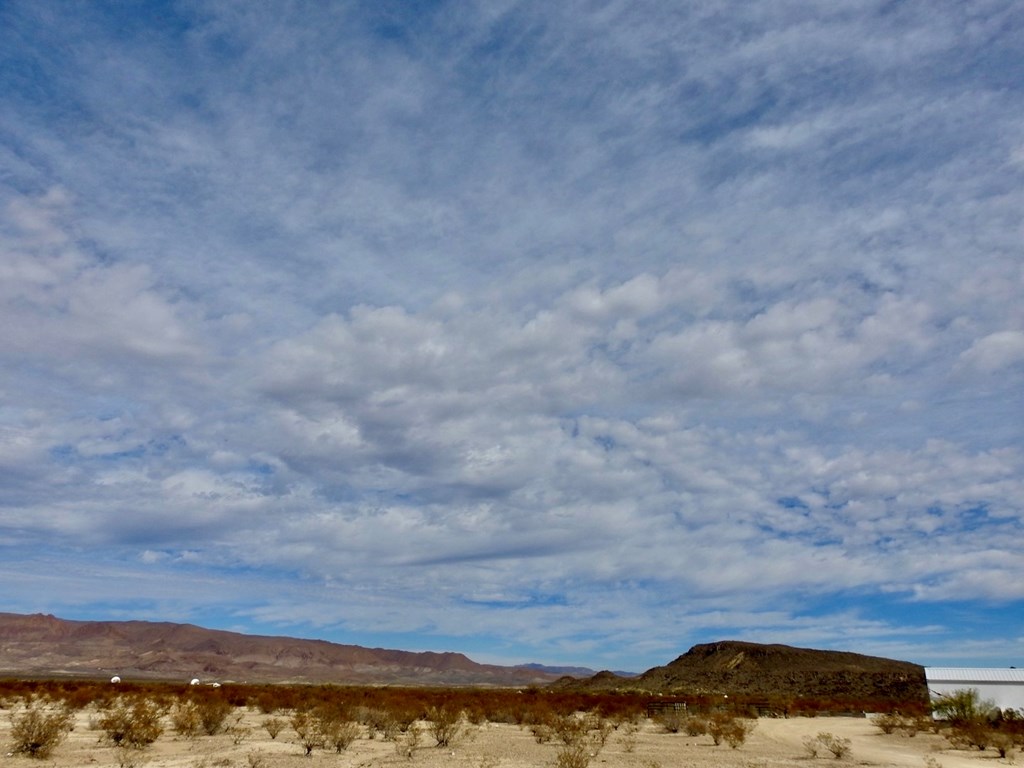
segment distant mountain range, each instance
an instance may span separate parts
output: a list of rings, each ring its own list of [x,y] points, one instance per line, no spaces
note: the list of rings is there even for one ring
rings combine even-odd
[[[655,667],[639,675],[535,664],[508,666],[479,664],[460,653],[408,652],[285,637],[248,635],[168,622],[122,621],[70,621],[49,615],[0,613],[0,676],[46,677],[69,676],[97,678],[118,675],[123,679],[228,681],[262,683],[398,684],[416,686],[505,686],[550,685],[557,689],[581,691],[630,691],[657,694],[740,694],[748,697],[808,699],[831,701],[913,703],[928,701],[923,667],[907,662],[850,653],[731,641],[698,645],[665,666]]]
[[[517,667],[518,668],[529,669],[562,677],[586,678],[598,674],[595,670],[586,667],[574,666],[551,666],[539,664],[524,664]],[[603,674],[612,674],[617,677],[630,679],[638,677],[639,673],[624,671],[616,671],[614,672],[607,672]]]
[[[119,676],[123,678],[272,682],[435,685],[514,685],[547,684],[564,674],[564,668],[548,669],[541,665],[507,666],[479,664],[460,653],[413,652],[338,644],[317,640],[248,635],[177,623],[134,621],[72,621],[41,614],[27,615],[0,613],[0,674],[27,676]]]

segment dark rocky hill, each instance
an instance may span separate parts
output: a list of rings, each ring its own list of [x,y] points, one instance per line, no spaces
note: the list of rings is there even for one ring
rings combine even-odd
[[[640,691],[664,695],[727,695],[755,699],[847,703],[853,706],[875,702],[890,702],[894,705],[914,706],[928,701],[924,668],[912,663],[846,652],[808,649],[734,641],[724,641],[695,646],[669,664],[651,669],[636,678],[624,678],[605,671],[587,679],[562,678],[555,683],[556,687],[574,690],[607,690]]]
[[[480,664],[459,653],[413,652],[337,644],[324,641],[267,636],[253,636],[174,623],[134,621],[113,622],[65,620],[48,615],[25,615],[0,613],[0,675],[49,677],[59,675],[96,677],[118,675],[122,678],[239,681],[443,685],[519,685],[548,683],[557,676],[543,670]]]

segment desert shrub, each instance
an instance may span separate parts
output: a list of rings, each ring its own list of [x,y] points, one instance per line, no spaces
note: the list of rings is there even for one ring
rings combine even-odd
[[[414,724],[413,720],[403,722],[390,715],[378,724],[378,728],[383,740],[388,741],[396,741],[402,733],[407,732]]]
[[[805,737],[802,743],[806,751],[811,758],[816,757],[822,752],[829,752],[837,759],[842,758],[849,754],[851,746],[850,739],[837,736],[829,732],[819,732],[815,737]]]
[[[724,713],[716,713],[707,720],[707,732],[711,737],[716,746],[720,744],[726,728],[728,724],[732,721],[732,716]]]
[[[829,732],[819,732],[816,737],[817,740],[825,750],[832,753],[835,758],[839,759],[844,757],[849,754],[851,746],[851,741],[847,738],[837,736]]]
[[[330,719],[322,722],[321,726],[325,748],[331,748],[340,753],[347,749],[358,737],[360,733],[359,725],[353,721]]]
[[[754,721],[737,718],[730,712],[717,712],[707,720],[707,732],[712,738],[714,744],[719,745],[724,740],[731,748],[736,748],[745,741],[747,735],[754,728]]]
[[[682,730],[688,717],[684,711],[680,710],[667,710],[660,713],[656,716],[655,720],[666,732],[673,733],[677,733]]]
[[[81,710],[88,706],[93,700],[96,694],[95,690],[92,684],[76,684],[70,683],[60,689],[58,698],[66,707],[72,710]]]
[[[564,744],[559,750],[555,759],[555,768],[586,768],[589,766],[592,756],[587,744],[581,740],[580,742],[569,744]]]
[[[393,713],[385,709],[365,707],[358,707],[352,712],[355,720],[368,728],[368,737],[372,740],[379,731],[385,741],[394,741],[403,730],[408,727],[409,723],[401,723]]]
[[[956,747],[984,749],[992,743],[996,733],[994,726],[1002,715],[992,702],[982,700],[977,689],[959,689],[937,698],[933,703],[933,710],[935,717],[947,723],[949,727],[946,733],[947,739]]]
[[[904,735],[911,738],[921,731],[927,731],[931,726],[933,722],[931,716],[917,715],[904,716],[900,729]]]
[[[517,725],[522,723],[521,714],[514,708],[510,707],[507,707],[496,710],[488,715],[488,720],[496,724]]]
[[[1010,736],[1015,745],[1024,747],[1024,712],[1010,708],[1002,711],[997,724],[999,731]]]
[[[225,728],[223,732],[230,736],[233,744],[237,746],[243,743],[251,734],[251,729],[238,724],[234,724]]]
[[[898,731],[908,737],[914,737],[919,731],[928,729],[931,724],[931,718],[918,715],[909,715],[896,712],[875,715],[871,719],[872,724],[885,734],[892,734]]]
[[[316,747],[331,748],[338,752],[344,751],[360,734],[359,724],[348,719],[347,711],[335,702],[323,702],[314,707],[297,710],[291,718],[290,723],[297,735],[306,755],[310,755]]]
[[[996,713],[996,709],[991,702],[982,700],[977,689],[959,689],[938,697],[933,701],[932,708],[934,716],[955,726],[960,723],[979,720],[990,720]]]
[[[430,723],[429,730],[436,742],[438,748],[450,746],[459,736],[463,728],[461,711],[443,705],[439,707],[431,707],[427,716]]]
[[[609,720],[595,713],[588,718],[588,724],[594,740],[598,744],[603,748],[606,744],[608,739],[615,728],[614,724]]]
[[[628,753],[634,752],[637,742],[637,738],[638,726],[631,722],[626,722],[621,729],[621,740],[624,751]]]
[[[277,735],[283,730],[285,723],[282,719],[275,717],[269,717],[263,721],[262,725],[272,740],[276,739]]]
[[[945,735],[951,744],[958,748],[974,748],[983,751],[991,744],[995,732],[987,720],[979,718],[968,720],[959,721],[951,725]]]
[[[121,748],[117,750],[117,764],[118,768],[145,768],[147,763],[141,756],[141,752],[131,749]],[[206,768],[204,764],[201,768]],[[200,766],[195,767],[200,768]]]
[[[989,737],[989,743],[997,752],[1000,758],[1006,759],[1011,752],[1014,745],[1014,738],[1010,734],[999,731],[992,731]]]
[[[704,735],[708,733],[708,721],[702,717],[694,716],[689,716],[685,718],[682,727],[687,736],[695,737]]]
[[[471,701],[464,711],[465,720],[472,725],[479,726],[485,724],[488,720],[488,714],[487,709],[483,702],[479,701]]]
[[[530,726],[531,733],[538,744],[544,744],[549,742],[553,739],[555,731],[551,725],[544,723],[536,723]]]
[[[881,730],[885,734],[893,734],[902,724],[902,717],[895,713],[884,713],[873,716],[871,719],[872,724]]]
[[[419,748],[421,741],[422,733],[418,725],[412,723],[406,730],[404,734],[404,738],[395,740],[395,748],[396,754],[411,760],[415,752]]]
[[[280,709],[278,697],[272,691],[261,691],[250,699],[250,706],[254,706],[260,713],[267,715],[275,714]]]
[[[98,727],[104,731],[107,738],[117,746],[130,747],[138,749],[144,748],[159,738],[163,731],[161,723],[161,710],[155,702],[146,697],[137,696],[121,698],[102,712],[98,720]]]
[[[300,709],[295,712],[290,719],[290,725],[297,735],[299,743],[303,748],[307,756],[311,755],[314,749],[323,745],[324,741],[317,719],[309,709]]]
[[[721,712],[717,712],[708,719],[708,734],[717,747],[721,743],[726,733],[732,729],[732,724],[736,721],[731,713]]]
[[[176,704],[170,712],[170,721],[173,728],[179,735],[187,739],[191,739],[198,735],[201,729],[201,723],[198,710],[194,702],[190,701],[183,701]]]
[[[234,709],[230,702],[216,696],[202,698],[194,702],[201,727],[206,734],[212,736],[221,731],[228,716]]]
[[[588,725],[585,718],[572,714],[554,718],[553,725],[553,730],[563,744],[570,746],[582,742],[585,738],[588,729]]]
[[[41,759],[48,757],[72,728],[71,712],[62,706],[58,708],[46,707],[41,701],[30,702],[21,712],[11,713],[11,752]]]
[[[533,700],[526,700],[518,710],[518,723],[522,725],[533,725],[540,724],[551,725],[555,719],[556,715],[552,708],[546,702]]]
[[[817,737],[811,736],[806,736],[802,741],[805,750],[810,758],[816,758],[823,747]]]

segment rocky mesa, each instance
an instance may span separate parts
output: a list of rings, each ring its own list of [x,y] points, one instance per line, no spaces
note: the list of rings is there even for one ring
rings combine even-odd
[[[602,672],[585,679],[563,678],[554,685],[560,688],[597,691],[601,690],[640,691],[664,695],[727,695],[770,700],[835,702],[853,705],[882,701],[910,707],[920,706],[928,700],[924,667],[913,663],[840,651],[806,649],[777,644],[760,644],[736,640],[697,645],[667,665],[653,668],[634,678],[624,678],[609,672]]]

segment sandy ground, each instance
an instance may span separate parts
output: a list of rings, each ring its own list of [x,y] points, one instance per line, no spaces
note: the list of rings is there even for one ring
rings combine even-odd
[[[183,739],[169,729],[147,750],[120,750],[102,741],[102,733],[90,725],[96,714],[87,709],[76,714],[74,730],[49,758],[40,761],[9,753],[10,711],[0,712],[0,766],[48,766],[60,768],[107,766],[122,768],[309,768],[313,766],[438,768],[443,765],[470,768],[520,768],[555,765],[559,745],[536,743],[528,729],[496,724],[468,727],[452,748],[435,748],[426,732],[411,758],[400,752],[395,743],[361,737],[342,753],[316,751],[308,758],[287,726],[273,741],[261,724],[267,717],[256,712],[239,710],[230,718],[236,733]],[[761,719],[745,743],[736,749],[713,745],[710,738],[666,733],[651,721],[642,722],[632,739],[621,729],[613,733],[590,763],[591,768],[779,768],[835,768],[859,766],[930,768],[993,768],[1014,762],[1012,757],[1003,761],[992,750],[980,751],[953,750],[942,736],[924,732],[912,737],[882,734],[867,718],[823,718]],[[839,761],[828,755],[811,758],[803,745],[804,739],[824,731],[852,740],[850,754]]]

